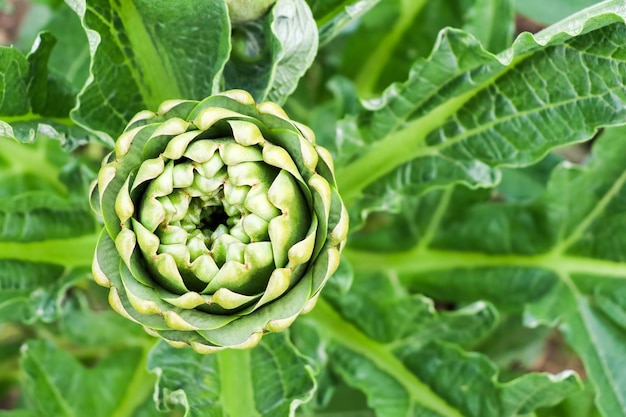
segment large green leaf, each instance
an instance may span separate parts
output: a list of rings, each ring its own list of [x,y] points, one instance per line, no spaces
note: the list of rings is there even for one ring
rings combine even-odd
[[[87,184],[92,174],[74,165],[57,140],[38,139],[34,144],[20,144],[10,139],[2,138],[0,143],[4,152],[0,156],[0,321],[15,320],[53,320],[58,314],[58,308],[68,288],[79,279],[84,278],[91,263],[96,240],[96,222],[86,202]]]
[[[88,5],[84,0],[72,0],[68,2],[81,18],[90,42],[92,62],[90,80],[79,96],[78,106],[72,113],[72,118],[82,125],[96,132],[103,138],[109,141],[119,135],[129,120],[136,112],[146,109],[156,110],[163,101],[171,99],[202,99],[219,90],[222,70],[230,52],[230,27],[225,0],[181,1],[176,2],[144,0],[124,1],[120,2],[104,0],[90,1]]]
[[[625,128],[608,130],[594,145],[592,162],[582,168],[565,161],[555,168],[543,194],[532,201],[506,201],[506,195],[494,200],[487,192],[460,189],[435,192],[420,198],[434,207],[429,218],[425,211],[415,211],[414,218],[388,222],[385,230],[363,232],[356,240],[366,249],[349,249],[346,255],[356,270],[370,271],[380,269],[380,265],[399,274],[400,280],[411,288],[442,299],[464,301],[488,299],[505,308],[520,310],[526,304],[526,322],[530,327],[542,324],[559,327],[581,358],[597,393],[596,404],[605,416],[626,416],[626,383],[620,370],[625,345],[624,319],[626,312],[626,264],[624,260],[623,226],[626,222],[626,169],[622,155],[626,152]],[[377,236],[387,241],[383,236],[398,227],[409,232],[402,252],[372,252]]]
[[[185,350],[174,349],[163,343],[158,344],[151,352],[148,364],[150,369],[159,375],[157,401],[161,408],[167,410],[177,407],[184,407],[186,417],[244,416],[248,417],[269,416],[293,416],[298,405],[309,400],[316,385],[310,367],[307,361],[288,340],[286,333],[266,335],[258,347],[252,350],[226,350],[213,355],[200,355],[189,349]]]
[[[624,347],[626,342],[626,334],[621,326],[624,322],[616,323],[606,316],[602,310],[603,304],[596,304],[593,299],[593,290],[584,290],[577,280],[593,280],[598,289],[607,278],[601,274],[587,275],[572,272],[560,274],[561,283],[539,303],[529,308],[528,322],[530,326],[539,323],[558,323],[567,340],[582,358],[589,377],[596,389],[596,405],[604,416],[626,416],[626,383],[621,367],[626,350]],[[620,288],[624,287],[623,282]]]
[[[543,374],[530,374],[506,383],[498,382],[496,367],[483,356],[465,352],[449,342],[470,346],[486,336],[498,320],[493,307],[485,303],[476,303],[452,312],[436,313],[430,301],[421,296],[407,294],[393,279],[393,275],[377,274],[361,274],[356,280],[350,292],[345,294],[327,292],[331,302],[321,301],[304,324],[317,329],[329,355],[328,366],[350,385],[365,392],[369,405],[380,416],[416,415],[423,416],[504,417],[533,412],[536,408],[555,404],[569,394],[577,390],[578,380],[571,372],[555,376]]]
[[[146,370],[146,352],[141,349],[127,349],[114,352],[91,369],[86,368],[73,357],[64,351],[56,349],[52,344],[43,340],[29,341],[22,349],[22,368],[25,374],[24,394],[26,407],[41,416],[79,416],[88,415],[96,417],[129,416],[152,394],[154,379]]]
[[[472,187],[493,187],[500,178],[499,166],[522,166],[534,163],[554,147],[590,138],[600,127],[624,123],[626,119],[622,50],[626,35],[623,1],[607,1],[536,35],[522,34],[512,48],[496,56],[484,50],[475,38],[464,32],[452,29],[441,31],[435,50],[427,60],[417,60],[406,83],[391,86],[379,101],[357,121],[359,136],[337,144],[336,149],[348,145],[341,152],[352,157],[352,162],[338,169],[337,178],[342,195],[350,202],[360,195],[366,198],[355,211],[376,206],[393,211],[395,201],[430,188],[455,183],[462,183]]]
[[[77,305],[73,304],[64,308],[63,315],[59,321],[59,329],[61,334],[84,347],[101,348],[105,346],[112,349],[134,347],[141,347],[149,343],[153,343],[154,339],[146,333],[133,322],[108,309],[100,311],[101,305],[83,305],[82,303]],[[106,302],[103,298],[100,302]]]
[[[69,113],[75,101],[75,91],[69,79],[63,76],[49,72],[48,63],[51,58],[58,56],[53,49],[57,40],[49,33],[42,33],[37,37],[30,53],[26,56],[16,48],[0,46],[0,137],[15,139],[21,142],[32,142],[38,135],[56,138],[66,142],[69,147],[75,147],[79,142],[87,139],[87,133],[73,124],[69,118]]]

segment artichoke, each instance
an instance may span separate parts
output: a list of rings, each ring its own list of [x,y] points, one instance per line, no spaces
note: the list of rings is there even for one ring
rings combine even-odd
[[[246,91],[232,90],[198,101],[177,100],[164,102],[157,112],[141,111],[134,117],[116,142],[115,150],[105,158],[91,192],[92,206],[105,222],[93,261],[93,275],[97,283],[110,288],[108,301],[118,313],[142,325],[148,333],[162,338],[175,347],[190,346],[201,354],[228,348],[248,348],[258,344],[263,333],[284,330],[300,314],[312,309],[323,285],[337,268],[348,229],[348,216],[336,188],[332,159],[328,151],[317,145],[311,129],[290,119],[278,105],[268,102],[257,104]]]
[[[230,19],[233,24],[237,24],[255,20],[263,16],[267,11],[277,0],[227,0],[227,4],[228,6]]]

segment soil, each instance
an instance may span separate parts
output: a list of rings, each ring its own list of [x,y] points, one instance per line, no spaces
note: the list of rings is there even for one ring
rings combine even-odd
[[[27,11],[29,6],[28,2],[25,0],[8,0],[4,2],[0,0],[0,45],[9,45],[14,42],[17,38],[19,30],[19,26]]]

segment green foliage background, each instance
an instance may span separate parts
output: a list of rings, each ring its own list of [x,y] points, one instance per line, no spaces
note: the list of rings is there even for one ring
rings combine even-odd
[[[622,0],[595,1],[426,0],[279,0],[264,18],[232,28],[225,1],[71,0],[32,4],[15,45],[0,47],[0,394],[0,416],[279,416],[598,417],[626,417],[626,283],[626,141],[626,3]],[[282,102],[291,117],[309,125],[335,158],[339,189],[350,209],[352,231],[341,268],[330,281],[315,309],[283,333],[267,335],[257,349],[204,356],[156,342],[138,327],[110,311],[104,291],[91,282],[89,269],[99,226],[85,198],[100,161],[128,120],[138,111],[172,98],[198,99],[229,88],[246,88],[259,100]],[[515,34],[515,17],[523,15],[549,27],[536,34]],[[568,159],[572,148],[582,150],[577,160]]]

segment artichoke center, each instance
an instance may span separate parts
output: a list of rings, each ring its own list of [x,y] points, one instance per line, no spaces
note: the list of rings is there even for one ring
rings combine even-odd
[[[233,207],[226,208],[224,201],[223,191],[221,188],[216,197],[207,200],[199,197],[192,197],[186,214],[180,221],[180,226],[189,233],[199,230],[206,238],[205,243],[209,248],[213,241],[223,233],[230,233],[231,229],[240,222],[242,214],[241,211]]]
[[[203,209],[201,213],[200,220],[198,227],[201,230],[206,234],[207,231],[213,232],[215,230],[221,225],[231,223],[233,223],[233,219],[228,216],[225,211],[223,206],[208,206]]]

